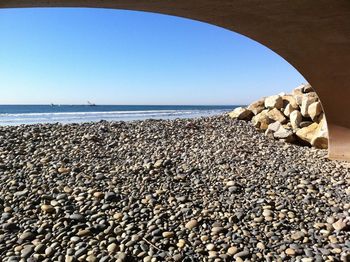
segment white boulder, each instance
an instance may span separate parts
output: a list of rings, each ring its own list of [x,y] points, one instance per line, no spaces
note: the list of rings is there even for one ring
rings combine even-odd
[[[263,110],[258,114],[253,117],[252,120],[253,125],[261,130],[266,130],[271,122],[271,121],[267,114],[268,110]]]
[[[281,122],[279,123],[284,124],[287,120],[286,118],[281,111],[280,111],[276,108],[274,108],[269,111],[268,112],[267,114],[268,116],[271,120]]]
[[[248,106],[248,110],[252,111],[254,115],[256,115],[263,111],[265,108],[264,104],[265,100],[264,98],[259,100],[258,100],[252,103]]]
[[[328,131],[327,124],[325,118],[323,118],[319,124],[315,134],[311,141],[311,145],[315,147],[315,148],[326,149],[328,148]]]
[[[301,84],[303,85],[300,85],[292,90],[292,95],[294,96],[298,95],[302,95],[303,93],[304,88],[305,84]]]
[[[306,127],[299,129],[296,133],[297,137],[298,137],[304,142],[311,144],[312,139],[314,138],[319,126],[317,123],[314,123]]]
[[[266,108],[270,108],[281,109],[283,106],[283,101],[282,97],[278,95],[273,95],[275,96],[270,96],[266,98],[265,99],[264,104]]]
[[[282,96],[283,103],[283,106],[285,109],[288,104],[293,108],[296,109],[299,109],[299,105],[297,103],[295,98],[291,95],[286,95]]]
[[[297,130],[300,126],[301,121],[302,123],[302,117],[301,113],[297,110],[294,110],[290,115],[290,117],[289,115],[291,125],[294,130]]]
[[[313,88],[312,87],[309,83],[305,84],[304,83],[303,92],[305,93],[314,92]]]
[[[308,109],[310,105],[318,100],[316,93],[312,92],[305,94],[302,99],[302,103],[300,108],[301,114],[305,117],[309,117],[308,110]]]
[[[253,115],[252,111],[249,110],[243,107],[240,107],[236,108],[231,112],[228,114],[231,118],[235,119],[244,120],[252,120],[250,119],[254,116]]]
[[[274,138],[278,139],[282,139],[286,141],[286,142],[290,142],[294,141],[294,135],[293,131],[282,126],[280,126],[274,134],[273,133]]]
[[[307,113],[312,120],[315,121],[316,121],[318,116],[322,113],[322,107],[320,102],[318,101],[315,102],[309,105],[308,109],[306,110],[308,111]]]
[[[290,115],[293,111],[297,110],[290,104],[287,104],[283,112],[285,116],[290,117]]]

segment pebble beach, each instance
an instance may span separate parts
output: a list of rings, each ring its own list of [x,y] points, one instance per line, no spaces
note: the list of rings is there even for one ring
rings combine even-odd
[[[303,147],[270,139],[255,129],[252,123],[230,119],[225,115],[194,119],[152,120],[125,122],[106,122],[75,124],[43,124],[0,127],[0,261],[224,261],[350,261],[350,165],[344,162],[327,160],[327,150]]]

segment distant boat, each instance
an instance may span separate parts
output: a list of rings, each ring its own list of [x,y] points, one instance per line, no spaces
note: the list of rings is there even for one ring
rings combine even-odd
[[[51,103],[51,107],[57,106],[55,104]]]
[[[88,106],[96,106],[96,104],[94,103],[89,102],[91,101],[87,101]]]

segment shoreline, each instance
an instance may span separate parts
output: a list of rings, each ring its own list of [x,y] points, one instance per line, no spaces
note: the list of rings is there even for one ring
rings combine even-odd
[[[146,122],[150,122],[155,121],[153,122],[170,121],[178,121],[182,120],[186,121],[205,119],[209,118],[226,117],[229,112],[221,113],[211,115],[205,115],[189,117],[183,116],[185,117],[166,118],[168,117],[160,118],[155,117],[153,118],[141,119],[119,120],[110,120],[102,119],[97,121],[69,122],[64,122],[32,123],[28,124],[22,123],[24,124],[8,125],[0,125],[0,129],[3,128],[26,127],[31,128],[29,127],[34,127],[57,126],[83,126],[90,125],[92,126],[105,123],[109,125],[126,124],[130,123],[132,124]]]
[[[72,123],[97,122],[102,120],[113,121],[122,121],[145,120],[150,118],[155,119],[165,119],[188,118],[202,117],[216,115],[228,112],[236,106],[150,106],[103,106],[99,107],[99,110],[94,110],[96,107],[86,107],[78,106],[73,108],[64,106],[58,110],[49,106],[45,108],[34,106],[29,106],[29,108],[20,107],[12,109],[6,108],[8,113],[0,114],[0,126],[43,123],[54,123],[58,122],[63,123]]]
[[[226,116],[168,120],[105,121],[79,124],[42,124],[0,127],[1,144],[0,149],[0,208],[4,210],[0,218],[0,260],[31,259],[57,261],[114,261],[181,261],[186,258],[198,261],[232,261],[242,259],[275,261],[282,260],[321,261],[329,259],[346,261],[350,255],[349,229],[350,223],[350,168],[343,163],[326,159],[327,151],[289,144],[269,139],[255,129],[251,123],[233,120]]]

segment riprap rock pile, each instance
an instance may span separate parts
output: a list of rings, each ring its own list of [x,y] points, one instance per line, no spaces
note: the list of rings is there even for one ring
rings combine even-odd
[[[265,132],[265,134],[279,140],[283,140],[290,143],[294,143],[304,145],[310,145],[314,147],[324,149],[328,148],[328,133],[326,119],[320,102],[317,95],[309,84],[304,84],[294,89],[291,94],[282,94],[266,97],[254,102],[247,107],[238,107],[228,114],[231,118],[250,121],[254,124],[254,126]]]

